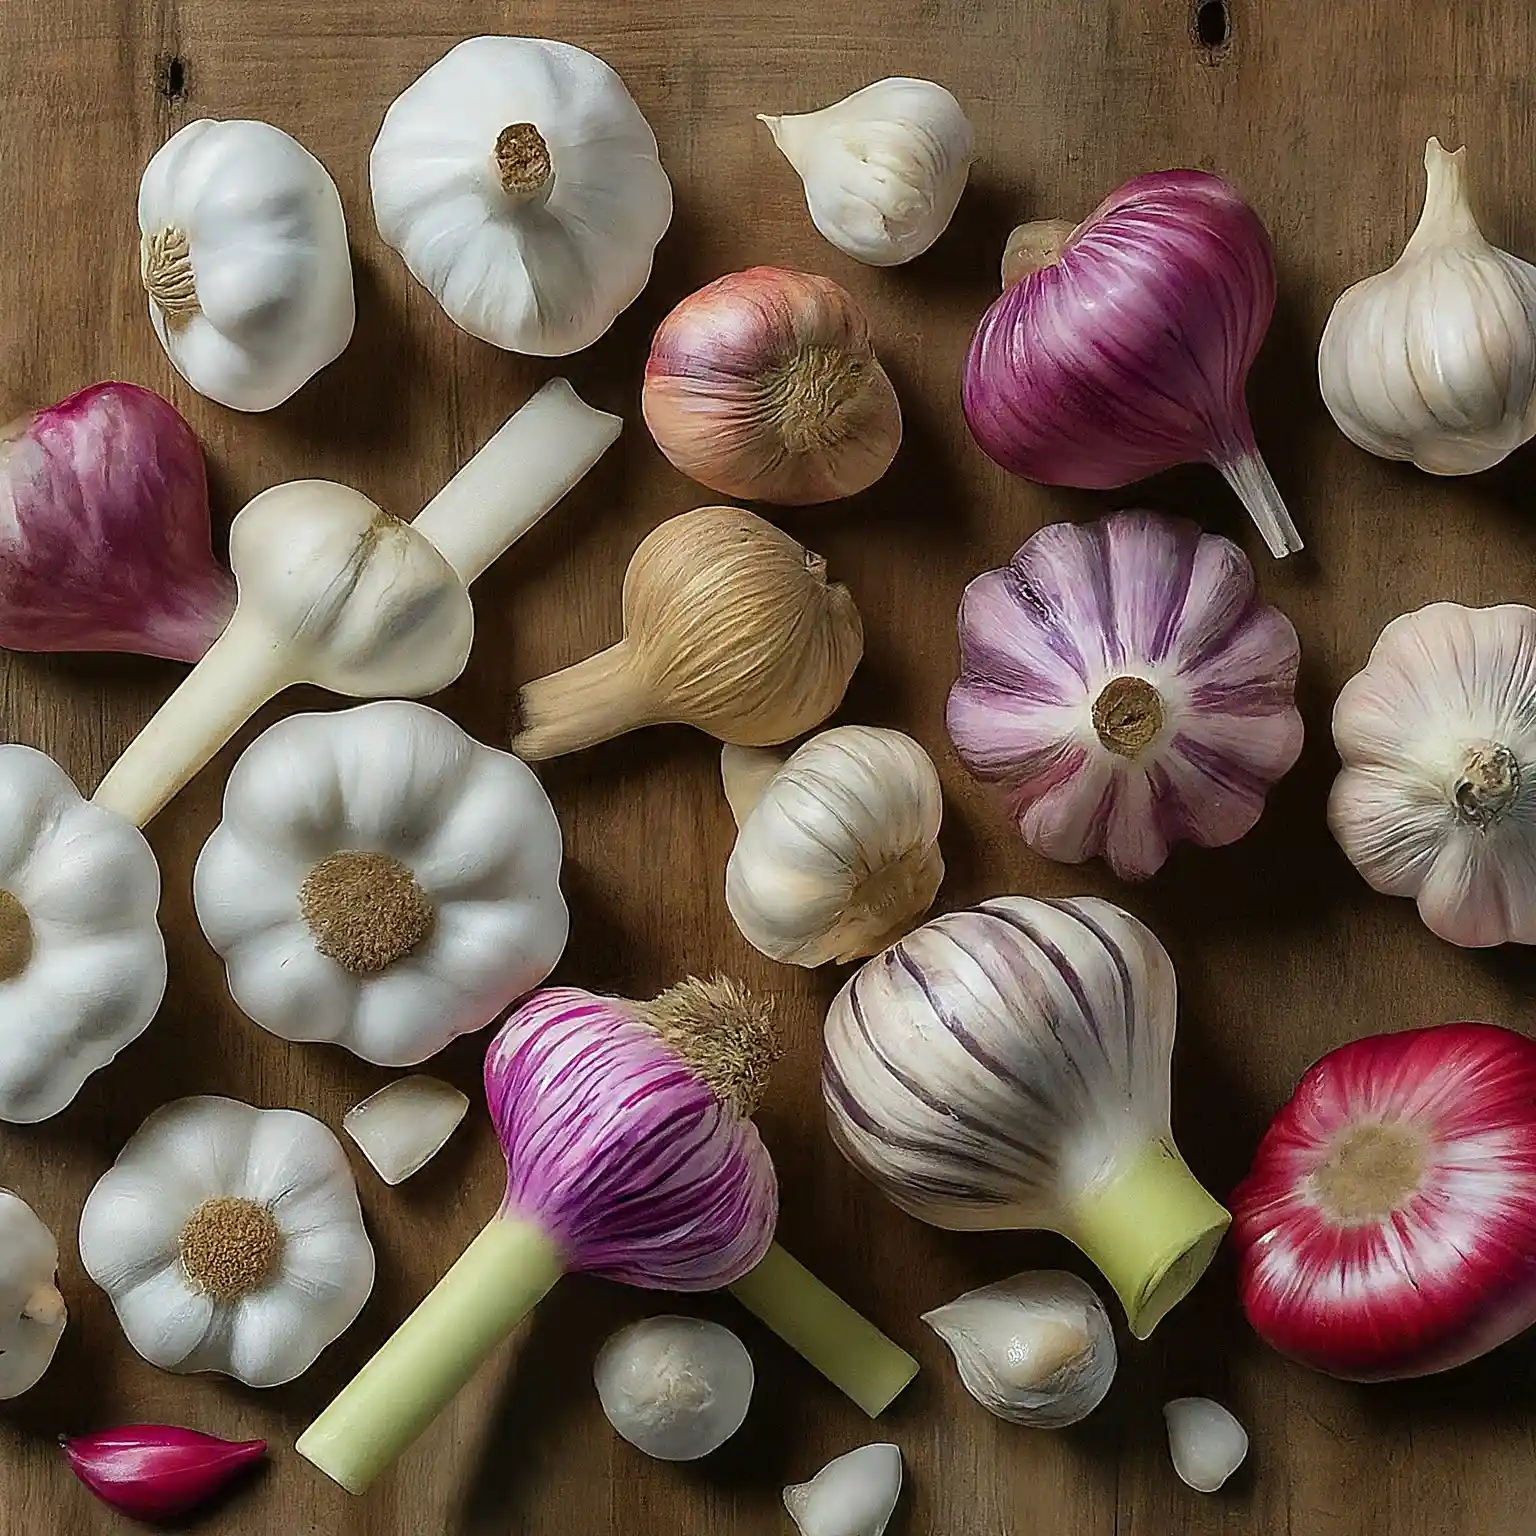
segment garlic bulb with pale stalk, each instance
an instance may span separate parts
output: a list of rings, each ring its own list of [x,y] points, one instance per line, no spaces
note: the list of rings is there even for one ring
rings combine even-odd
[[[1246,1458],[1249,1443],[1247,1434],[1241,1423],[1223,1406],[1207,1398],[1186,1397],[1172,1400],[1164,1407],[1171,1457],[1180,1479],[1197,1491],[1209,1493],[1219,1490]]]
[[[1414,898],[1423,921],[1437,936],[1464,947],[1536,942],[1536,609],[1513,603],[1479,610],[1441,601],[1395,619],[1384,628],[1364,669],[1345,684],[1333,711],[1333,735],[1343,766],[1330,795],[1327,818],[1335,838],[1370,886],[1384,894]]]
[[[754,947],[778,961],[810,967],[868,957],[908,930],[930,908],[945,872],[937,841],[943,809],[940,780],[931,759],[917,742],[899,731],[851,724],[823,731],[787,757],[761,749],[726,746],[720,759],[725,790],[740,830],[726,870],[726,902],[737,927]]]
[[[902,1455],[896,1444],[882,1443],[865,1446],[839,1457],[821,1469],[811,1481],[783,1489],[783,1500],[801,1536],[883,1536],[900,1496],[903,1477]]]
[[[654,249],[671,222],[671,185],[660,163],[654,134],[619,76],[601,59],[568,43],[523,37],[483,36],[461,41],[391,104],[370,155],[371,196],[380,233],[460,328],[497,346],[538,356],[563,356],[594,343],[640,294],[650,277]]]
[[[0,1187],[0,1401],[12,1399],[31,1389],[43,1377],[53,1360],[68,1321],[68,1309],[57,1286],[58,1244],[50,1231],[22,1198]]]
[[[1338,427],[1357,445],[1384,458],[1409,461],[1435,475],[1463,475],[1490,468],[1536,434],[1536,266],[1491,245],[1479,230],[1465,189],[1464,148],[1448,153],[1433,136],[1425,149],[1426,195],[1420,221],[1396,263],[1351,287],[1335,303],[1321,341],[1318,368],[1323,397]]]
[[[175,368],[199,393],[234,409],[263,412],[283,402],[345,349],[353,333],[355,314],[352,270],[343,210],[336,185],[323,165],[290,135],[265,122],[200,120],[181,128],[151,159],[139,186],[140,272],[156,334]]]
[[[776,745],[817,726],[838,706],[863,652],[863,625],[847,588],[827,581],[825,560],[761,518],[734,507],[705,507],[671,518],[652,531],[632,556],[623,583],[624,637],[614,645],[568,668],[524,685],[519,694],[512,750],[527,761],[550,759],[649,724],[686,722],[734,745]]]
[[[1046,901],[1008,896],[932,920],[865,964],[835,998],[826,1020],[822,1083],[832,1137],[843,1154],[899,1207],[932,1225],[955,1230],[1054,1230],[1087,1254],[1116,1289],[1134,1335],[1144,1337],[1191,1290],[1213,1257],[1231,1218],[1198,1183],[1173,1144],[1170,1122],[1170,1068],[1176,1020],[1176,982],[1170,958],[1150,930],[1119,908],[1095,898]]]
[[[885,473],[900,446],[902,427],[898,399],[871,346],[867,320],[852,295],[828,278],[768,266],[721,277],[682,301],[658,327],[645,368],[641,410],[655,441],[673,465],[709,489],[731,496],[788,505],[819,504],[865,490]]]
[[[961,1378],[970,1394],[995,1416],[1034,1428],[1059,1428],[1082,1420],[1102,1402],[1113,1382],[1118,1362],[1112,1326],[1102,1302],[1087,1282],[1065,1271],[1030,1271],[972,1291],[922,1317],[952,1350]]]
[[[679,1316],[659,1316],[637,1322],[609,1337],[596,1359],[594,1376],[604,1413],[618,1434],[648,1456],[667,1461],[693,1461],[709,1455],[734,1435],[747,1417],[756,1377],[751,1357],[737,1335],[713,1321]]]
[[[967,182],[974,147],[971,126],[951,92],[928,80],[895,77],[880,80],[819,111],[785,116],[758,115],[804,183],[807,206],[816,229],[835,247],[857,260],[877,267],[907,262],[926,251],[947,228]]]

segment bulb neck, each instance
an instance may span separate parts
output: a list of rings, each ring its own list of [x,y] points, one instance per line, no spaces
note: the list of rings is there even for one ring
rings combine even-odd
[[[631,642],[623,639],[615,645],[562,670],[526,684],[518,694],[511,750],[526,761],[542,761],[588,747],[661,719],[653,709],[649,691],[637,673]]]
[[[1162,1318],[1194,1287],[1214,1256],[1232,1217],[1198,1182],[1170,1141],[1160,1138],[1149,1142],[1104,1185],[1086,1192],[1073,1202],[1061,1231],[1090,1258],[1113,1287],[1124,1306],[1131,1331],[1138,1338],[1147,1338]]]
[[[1427,143],[1424,158],[1426,177],[1425,201],[1418,223],[1404,250],[1404,255],[1427,246],[1449,241],[1482,240],[1482,236],[1473,214],[1467,192],[1464,162],[1466,153],[1465,146],[1453,152],[1446,151],[1433,136]]]
[[[721,761],[722,784],[734,819],[739,828],[761,799],[769,784],[777,776],[787,759],[785,754],[772,750],[727,744],[722,748]]]
[[[552,157],[546,141],[535,124],[524,122],[506,126],[500,131],[494,147],[493,156],[497,178],[503,192],[514,203],[528,202],[546,194],[553,180]]]
[[[1024,278],[1055,263],[1079,227],[1070,221],[1053,219],[1036,221],[1018,226],[1011,231],[1006,243],[1001,264],[1002,286],[1006,290]]]

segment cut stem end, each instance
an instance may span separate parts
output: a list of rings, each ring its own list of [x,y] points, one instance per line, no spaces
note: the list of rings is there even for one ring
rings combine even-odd
[[[525,122],[508,125],[500,131],[494,147],[494,159],[499,183],[508,197],[518,201],[527,201],[540,194],[552,180],[553,168],[551,155],[545,139],[534,124]]]
[[[1304,544],[1266,465],[1256,449],[1251,445],[1232,456],[1215,460],[1216,466],[1245,507],[1264,539],[1270,553],[1278,559],[1301,551]]]
[[[1517,799],[1522,785],[1522,776],[1519,761],[1508,747],[1492,742],[1478,744],[1467,751],[1460,775],[1452,787],[1452,797],[1459,819],[1471,825],[1484,828],[1496,822]]]
[[[1165,716],[1163,702],[1155,687],[1144,678],[1119,676],[1109,680],[1092,705],[1092,721],[1099,740],[1108,751],[1133,760],[1154,741],[1162,730]]]
[[[1392,1215],[1420,1186],[1425,1166],[1424,1148],[1419,1138],[1404,1126],[1379,1123],[1352,1126],[1334,1142],[1311,1178],[1313,1196],[1328,1219],[1340,1227],[1374,1224]]]
[[[1026,277],[1055,263],[1078,228],[1071,221],[1052,219],[1031,222],[1015,227],[1006,241],[1001,265],[1002,285],[1005,290]]]

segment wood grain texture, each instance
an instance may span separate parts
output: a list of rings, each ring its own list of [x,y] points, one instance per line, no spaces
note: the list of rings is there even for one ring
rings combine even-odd
[[[18,409],[107,376],[147,383],[174,398],[205,442],[221,524],[256,491],[285,478],[333,476],[410,516],[550,370],[459,335],[373,232],[366,152],[388,101],[459,37],[499,29],[562,37],[596,50],[620,70],[655,127],[677,190],[677,216],[643,299],[568,372],[584,396],[627,417],[626,436],[580,490],[475,588],[480,635],[468,673],[437,703],[483,740],[501,742],[515,684],[616,638],[620,580],[630,550],[663,517],[710,500],[664,464],[637,417],[639,374],[651,328],[676,299],[721,271],[768,260],[833,274],[863,300],[907,413],[907,443],[886,481],[850,503],[785,518],[856,591],[869,650],[841,718],[903,726],[933,750],[948,790],[946,908],[1003,892],[1109,894],[1149,922],[1173,952],[1183,987],[1174,1120],[1190,1162],[1217,1192],[1232,1188],[1266,1119],[1314,1057],[1353,1034],[1459,1017],[1530,1024],[1531,957],[1461,952],[1431,939],[1409,905],[1369,894],[1325,832],[1329,703],[1389,617],[1438,597],[1481,603],[1530,597],[1536,562],[1527,453],[1477,480],[1443,483],[1359,454],[1331,427],[1315,391],[1315,345],[1333,295],[1391,258],[1417,214],[1423,138],[1468,143],[1486,230],[1514,250],[1536,251],[1534,11],[1520,0],[1451,7],[1440,0],[1230,0],[1227,44],[1199,47],[1191,0],[883,0],[829,7],[784,0],[556,0],[423,6],[408,0],[13,0],[0,10],[1,375]],[[1080,1428],[1033,1434],[993,1421],[968,1399],[917,1313],[1018,1267],[1078,1261],[1054,1240],[935,1233],[880,1203],[829,1147],[816,1092],[818,1021],[842,976],[775,969],[737,937],[720,891],[732,833],[710,742],[682,730],[655,730],[546,768],[568,843],[573,935],[562,978],[644,996],[689,970],[723,969],[778,995],[792,1048],[762,1119],[783,1179],[785,1241],[924,1361],[925,1372],[882,1429],[905,1449],[911,1490],[894,1530],[909,1536],[1237,1536],[1517,1536],[1533,1529],[1532,1349],[1521,1343],[1443,1380],[1368,1389],[1335,1383],[1279,1361],[1246,1331],[1224,1260],[1148,1345],[1127,1348],[1112,1399]],[[0,1410],[0,1536],[85,1536],[122,1526],[71,1480],[51,1442],[58,1431],[157,1419],[273,1441],[273,1467],[199,1527],[219,1536],[650,1536],[767,1536],[788,1531],[778,1488],[871,1436],[869,1423],[725,1299],[699,1307],[739,1328],[759,1361],[760,1391],[746,1430],[703,1468],[647,1463],[607,1431],[589,1382],[596,1345],[656,1300],[578,1278],[562,1283],[516,1351],[500,1357],[366,1502],[339,1493],[287,1450],[294,1436],[419,1298],[497,1204],[499,1155],[482,1116],[419,1178],[391,1192],[358,1165],[380,1280],[360,1323],[299,1383],[270,1393],[156,1372],[134,1356],[73,1252],[82,1198],[147,1112],[172,1097],[202,1091],[308,1110],[330,1123],[389,1076],[333,1050],[285,1046],[240,1018],[190,909],[189,876],[238,748],[283,712],[326,702],[295,693],[265,712],[155,823],[172,981],[160,1020],[58,1120],[0,1134],[0,1183],[20,1190],[61,1234],[72,1327],[44,1386]],[[960,589],[1046,522],[1137,502],[1182,511],[1241,539],[1302,637],[1307,750],[1252,836],[1218,853],[1182,849],[1145,888],[1033,858],[948,749],[941,725]],[[1128,175],[1173,164],[1214,168],[1244,188],[1275,235],[1282,299],[1249,391],[1260,441],[1310,545],[1302,558],[1273,564],[1213,472],[1192,469],[1116,496],[1056,492],[1012,481],[970,445],[958,409],[957,370],[1008,228],[1021,217],[1081,214]],[[198,116],[266,118],[299,136],[338,179],[357,254],[360,323],[347,354],[280,411],[248,418],[201,401],[176,380],[153,340],[136,279],[135,187],[142,165],[170,132]],[[976,124],[981,159],[952,231],[917,264],[885,273],[855,266],[820,240],[754,112],[807,109],[890,72],[934,75],[956,90]],[[177,668],[130,660],[13,658],[0,671],[3,734],[50,751],[89,789],[176,679]],[[1168,1466],[1159,1404],[1187,1391],[1220,1397],[1251,1429],[1251,1464],[1219,1497],[1190,1494]],[[468,1040],[434,1068],[473,1092],[480,1042]]]

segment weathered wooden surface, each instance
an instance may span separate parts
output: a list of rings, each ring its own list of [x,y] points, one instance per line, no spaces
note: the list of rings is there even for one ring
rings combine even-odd
[[[0,11],[0,200],[7,212],[0,280],[0,371],[16,408],[114,375],[160,388],[178,401],[206,444],[221,523],[256,490],[288,477],[333,476],[410,515],[548,371],[459,335],[373,233],[366,153],[387,101],[461,36],[504,29],[568,38],[617,66],[656,127],[679,205],[650,289],[607,339],[568,366],[580,391],[628,419],[623,442],[581,489],[475,589],[481,632],[468,673],[438,704],[488,742],[501,740],[513,685],[613,639],[626,556],[661,518],[709,499],[664,464],[637,417],[639,370],[652,326],[677,298],[719,272],[766,260],[832,273],[863,299],[907,412],[907,444],[887,480],[857,501],[786,519],[856,591],[869,647],[844,715],[908,728],[937,755],[949,794],[947,907],[1001,892],[1108,893],[1149,921],[1174,953],[1183,986],[1175,1123],[1192,1165],[1220,1192],[1233,1186],[1268,1115],[1314,1056],[1355,1033],[1464,1016],[1527,1023],[1532,969],[1527,955],[1462,953],[1430,938],[1408,905],[1371,896],[1324,830],[1330,700],[1388,618],[1438,596],[1481,602],[1529,597],[1536,565],[1526,455],[1478,480],[1444,483],[1366,458],[1332,429],[1313,384],[1314,347],[1333,294],[1392,256],[1416,214],[1423,138],[1468,143],[1488,232],[1516,250],[1536,251],[1531,7],[1513,0],[1453,7],[1436,0],[1231,0],[1228,19],[1180,0],[890,0],[826,7],[776,0],[573,0],[424,7],[406,0],[10,0]],[[776,970],[735,935],[720,893],[731,830],[710,742],[681,730],[659,730],[549,766],[546,777],[568,839],[573,938],[563,977],[642,996],[689,970],[725,969],[779,994],[793,1047],[763,1118],[784,1181],[784,1237],[809,1263],[920,1355],[927,1369],[884,1428],[906,1451],[911,1489],[895,1530],[915,1536],[1152,1536],[1292,1531],[1307,1536],[1518,1536],[1536,1523],[1529,1349],[1518,1345],[1449,1378],[1374,1390],[1334,1383],[1279,1361],[1245,1330],[1225,1261],[1147,1346],[1127,1348],[1116,1393],[1084,1427],[1042,1435],[996,1423],[970,1402],[916,1314],[971,1285],[1071,1254],[1051,1240],[945,1236],[898,1215],[861,1184],[826,1142],[816,1092],[817,1020],[841,977]],[[77,1536],[121,1527],[70,1478],[51,1442],[59,1430],[161,1419],[274,1442],[274,1466],[201,1527],[219,1534],[761,1536],[788,1530],[778,1488],[872,1435],[861,1416],[726,1301],[703,1307],[739,1327],[759,1361],[761,1389],[746,1430],[703,1468],[647,1463],[608,1432],[589,1384],[594,1348],[612,1327],[657,1305],[642,1295],[572,1279],[544,1306],[516,1364],[500,1357],[395,1474],[362,1503],[339,1493],[287,1450],[294,1435],[425,1290],[498,1201],[498,1155],[482,1118],[399,1192],[359,1172],[380,1263],[378,1288],[360,1323],[298,1384],[270,1393],[156,1372],[134,1356],[72,1250],[83,1195],[145,1114],[169,1097],[209,1091],[311,1111],[330,1123],[388,1076],[336,1051],[285,1046],[240,1019],[192,916],[188,878],[238,746],[286,710],[321,702],[295,694],[271,709],[152,826],[165,877],[171,990],[156,1026],[55,1122],[0,1134],[0,1182],[21,1191],[61,1233],[72,1327],[46,1384],[0,1411],[0,1534]],[[1184,850],[1144,889],[1031,857],[945,745],[941,704],[955,668],[953,614],[962,585],[1047,521],[1134,502],[1179,509],[1241,538],[1301,634],[1308,748],[1251,837],[1220,853]],[[1281,304],[1250,389],[1259,438],[1311,547],[1281,567],[1268,560],[1214,473],[1191,469],[1130,494],[1095,497],[1013,483],[968,443],[956,383],[970,326],[992,295],[1002,237],[1018,217],[1080,214],[1131,173],[1180,163],[1216,169],[1243,186],[1274,232]],[[339,181],[358,259],[359,331],[346,356],[280,411],[252,419],[200,401],[175,379],[153,340],[136,280],[134,202],[139,169],[169,132],[198,116],[265,117],[301,137]],[[822,243],[754,111],[810,108],[887,73],[932,74],[956,90],[976,123],[981,160],[952,231],[928,257],[895,272],[859,268]],[[170,665],[15,657],[4,667],[3,733],[51,751],[89,788],[176,679]],[[1159,1404],[1185,1391],[1221,1397],[1251,1428],[1251,1466],[1213,1499],[1184,1490],[1167,1464]],[[463,1041],[436,1068],[472,1089],[479,1045]]]

